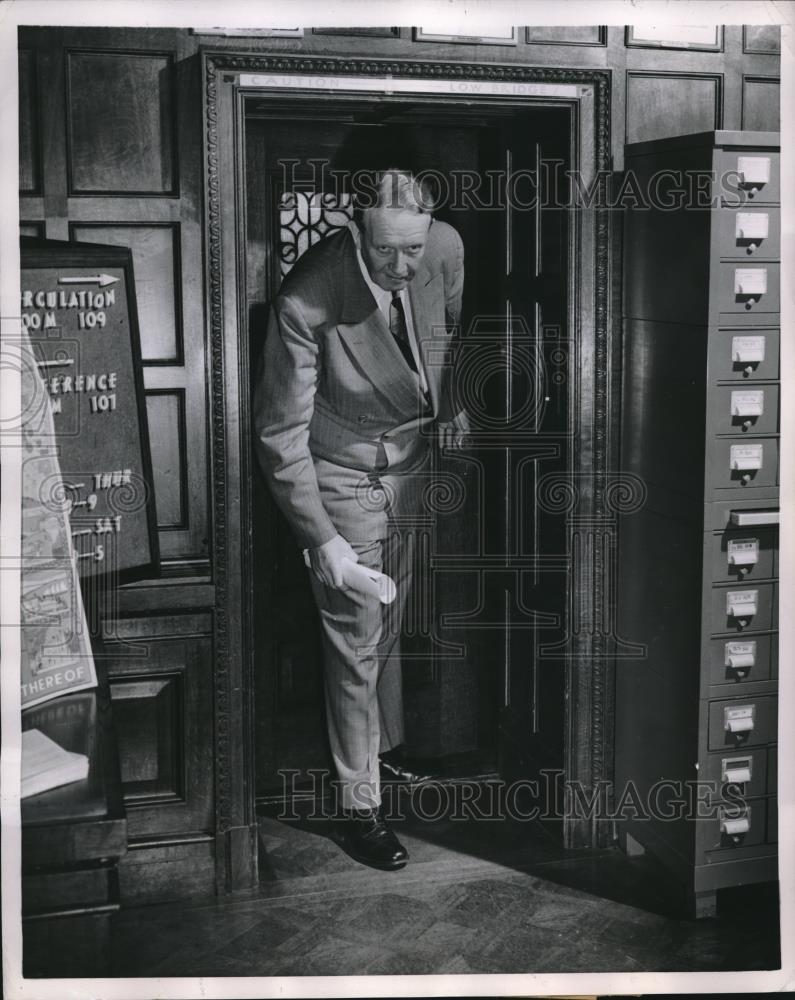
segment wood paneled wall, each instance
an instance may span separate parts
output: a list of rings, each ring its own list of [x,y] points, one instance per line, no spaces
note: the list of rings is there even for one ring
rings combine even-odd
[[[154,33],[35,29],[21,34],[20,47],[21,216],[24,232],[60,239],[131,247],[133,254],[163,577],[121,588],[113,615],[105,622],[105,642],[131,839],[121,878],[125,899],[155,898],[211,888],[215,882],[214,835],[212,623],[213,591],[211,570],[205,346],[200,85],[195,43],[186,32]]]
[[[122,877],[123,898],[148,901],[212,888],[225,846],[215,842],[213,740],[213,589],[210,492],[203,199],[202,110],[199,47],[454,62],[603,68],[612,72],[611,129],[614,169],[622,170],[624,142],[715,128],[778,129],[779,33],[768,27],[725,26],[712,51],[677,50],[633,41],[623,27],[518,27],[513,46],[420,40],[411,28],[382,29],[376,33],[306,29],[302,37],[232,38],[173,29],[30,28],[20,29],[20,215],[26,234],[131,246],[134,259],[163,569],[162,578],[125,587],[119,595],[116,622],[107,622],[108,660],[132,838]]]

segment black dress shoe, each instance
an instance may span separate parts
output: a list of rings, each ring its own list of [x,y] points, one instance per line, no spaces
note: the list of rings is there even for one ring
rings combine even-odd
[[[353,810],[346,816],[342,843],[344,848],[351,857],[365,865],[382,870],[390,871],[402,869],[408,860],[408,853],[395,835],[388,827],[377,809],[369,810]]]
[[[380,778],[382,783],[396,783],[419,784],[431,781],[434,777],[430,770],[419,761],[414,760],[404,755],[401,751],[392,749],[379,755],[380,771]]]

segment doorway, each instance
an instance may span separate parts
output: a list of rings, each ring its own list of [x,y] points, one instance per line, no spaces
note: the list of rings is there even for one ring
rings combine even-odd
[[[545,590],[535,585],[540,568],[560,567],[561,557],[482,555],[490,550],[453,542],[434,559],[441,600],[456,598],[459,604],[436,618],[449,655],[411,661],[409,689],[422,692],[421,715],[454,732],[460,719],[471,736],[471,720],[443,691],[470,692],[469,706],[488,713],[461,664],[462,640],[485,643],[494,659],[480,692],[497,688],[496,717],[490,716],[500,768],[526,775],[550,765],[586,794],[611,775],[612,529],[610,462],[618,432],[618,399],[612,372],[619,371],[620,331],[614,328],[613,235],[607,206],[589,194],[610,180],[610,71],[510,64],[320,56],[224,50],[203,52],[207,310],[212,474],[212,596],[214,616],[214,749],[216,792],[215,853],[220,891],[253,884],[257,877],[256,775],[266,773],[256,760],[268,737],[256,720],[275,703],[254,698],[263,676],[276,677],[262,660],[258,630],[269,612],[267,588],[260,583],[254,524],[260,478],[251,454],[250,341],[256,328],[248,302],[247,119],[251,102],[288,102],[297,123],[303,107],[316,117],[319,109],[406,103],[438,112],[465,107],[489,120],[544,110],[561,115],[557,130],[579,192],[589,192],[586,201],[567,214],[565,321],[569,350],[549,351],[548,378],[569,381],[564,394],[543,393],[567,408],[567,433],[551,430],[550,456],[540,435],[525,435],[528,449],[512,487],[513,511],[532,510],[530,518],[485,518],[528,551],[529,540],[563,534],[566,567]],[[568,848],[606,843],[609,826],[570,812],[562,817],[561,837]],[[499,353],[515,345],[514,326],[495,316],[491,340],[484,335],[486,355],[498,359],[497,370],[509,370]],[[482,396],[511,401],[508,378],[481,387]],[[556,641],[544,602],[564,611],[564,639]],[[480,435],[478,449],[504,439],[504,423]],[[539,459],[553,459],[565,468],[541,474]],[[444,530],[468,523],[453,510]],[[531,646],[543,654],[529,662],[522,652]],[[272,291],[262,288],[257,300],[263,310]],[[474,603],[451,580],[472,587]],[[553,584],[566,587],[563,601],[555,594]],[[533,227],[518,230],[532,244]],[[483,475],[473,461],[468,475]],[[544,411],[550,421],[557,404]]]
[[[292,265],[309,246],[347,224],[352,212],[342,178],[354,169],[379,165],[411,168],[429,178],[440,202],[435,216],[454,226],[465,244],[466,275],[462,323],[465,346],[458,389],[475,427],[467,452],[438,459],[434,523],[420,541],[422,553],[405,624],[404,687],[407,744],[414,754],[435,759],[437,773],[466,777],[500,771],[507,777],[564,766],[565,674],[558,663],[546,664],[539,648],[562,641],[567,608],[566,519],[537,503],[538,485],[545,477],[564,475],[571,462],[571,345],[569,277],[571,219],[566,194],[572,128],[570,111],[564,108],[458,104],[423,100],[324,100],[258,94],[244,102],[246,308],[249,370],[256,379],[270,302]],[[331,768],[325,733],[319,631],[307,573],[299,550],[256,469],[252,479],[254,729],[256,794],[260,802],[311,786],[313,773]]]

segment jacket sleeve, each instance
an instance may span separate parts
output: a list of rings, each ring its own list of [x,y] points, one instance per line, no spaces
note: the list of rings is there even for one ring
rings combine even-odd
[[[451,232],[454,244],[454,251],[449,256],[444,269],[445,277],[445,308],[447,321],[450,325],[457,326],[461,319],[461,311],[464,282],[464,247],[460,236],[451,226]]]
[[[309,445],[309,427],[313,412],[321,347],[302,314],[298,303],[286,297],[277,297],[271,309],[261,371],[253,397],[253,423],[255,450],[275,501],[285,516],[301,547],[314,548],[330,540],[337,532],[322,503]]]
[[[438,419],[439,423],[447,423],[455,420],[458,425],[467,430],[469,426],[466,410],[456,408],[461,395],[455,370],[456,362],[460,367],[463,348],[461,321],[462,303],[464,284],[464,248],[460,235],[450,226],[453,246],[452,252],[448,253],[444,266],[445,304],[446,322],[452,328],[451,347],[454,359],[454,369],[448,373],[445,392],[442,399]]]

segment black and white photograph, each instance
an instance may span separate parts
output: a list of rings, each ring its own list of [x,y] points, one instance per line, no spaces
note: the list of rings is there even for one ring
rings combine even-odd
[[[3,972],[7,997],[524,996],[769,992],[794,988],[793,623],[791,510],[793,323],[793,3],[534,2],[278,4],[19,0],[0,11],[3,78],[0,249]]]

